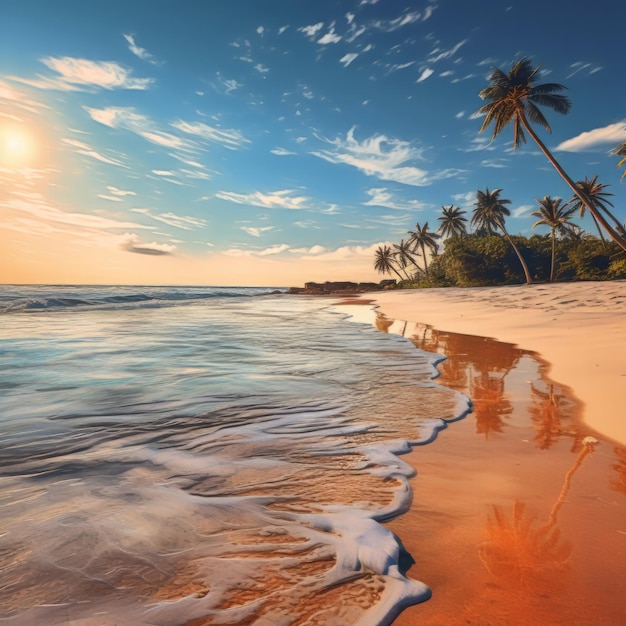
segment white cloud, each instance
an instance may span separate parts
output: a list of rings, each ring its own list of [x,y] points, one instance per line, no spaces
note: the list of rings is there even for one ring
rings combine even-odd
[[[220,129],[213,127],[201,122],[186,122],[182,120],[178,120],[170,125],[185,133],[193,135],[207,141],[214,143],[220,143],[225,147],[231,149],[238,149],[250,141],[244,137],[240,131],[233,129]]]
[[[343,56],[338,62],[343,63],[344,67],[347,67],[359,56],[358,53],[348,53]]]
[[[241,194],[233,192],[224,191],[220,191],[215,194],[216,197],[225,200],[238,204],[270,208],[296,210],[309,208],[307,204],[309,198],[305,196],[293,196],[294,190],[280,190],[265,194],[261,192],[255,192],[248,194]]]
[[[318,255],[323,253],[327,250],[324,246],[318,245],[314,245],[309,248],[290,248],[290,252],[295,254],[310,255]]]
[[[295,155],[296,153],[281,147],[273,148],[270,152],[275,155],[282,156]]]
[[[317,40],[317,44],[324,45],[337,43],[342,40],[342,37],[336,34],[333,28],[329,29],[331,30],[319,39]]]
[[[41,89],[52,89],[64,91],[81,91],[88,87],[97,87],[110,90],[115,89],[146,90],[155,80],[151,78],[131,78],[131,71],[114,62],[102,62],[70,57],[46,57],[39,60],[59,75],[51,78],[38,74],[36,79],[26,79],[15,77],[10,78]]]
[[[138,236],[136,234],[126,233],[121,237],[120,236],[119,245],[120,249],[130,252],[148,255],[162,256],[163,255],[171,255],[176,249],[175,245],[156,243],[158,242],[141,243]]]
[[[476,200],[476,191],[467,191],[469,192],[458,194],[454,194],[451,196],[455,203],[460,205],[464,208],[474,207],[473,206]]]
[[[278,29],[278,34],[281,35],[289,28],[289,25],[285,25],[287,26],[283,26]]]
[[[125,38],[129,45],[129,50],[140,59],[148,61],[151,63],[156,64],[153,55],[151,54],[145,49],[137,45],[135,41],[134,35],[123,34],[124,40]]]
[[[108,191],[113,195],[116,196],[136,196],[136,193],[133,191],[129,191],[121,190],[113,186],[107,186]]]
[[[259,63],[260,64],[255,65],[254,68],[257,71],[262,74],[265,74],[269,72],[269,68],[266,67]]]
[[[532,205],[521,205],[511,211],[511,218],[522,218],[528,216],[532,211],[536,209],[536,207]]]
[[[422,16],[419,11],[414,11],[412,12],[407,12],[397,18],[390,20],[378,20],[372,24],[377,28],[386,32],[393,32],[405,26],[419,21]]]
[[[385,207],[397,210],[419,210],[425,208],[427,205],[417,200],[400,200],[394,199],[394,195],[384,188],[373,188],[369,189],[365,192],[370,198],[368,201],[361,203],[365,206],[378,206]]]
[[[256,253],[260,256],[265,256],[279,254],[289,249],[291,247],[287,244],[278,244],[265,249],[260,251]]]
[[[419,83],[424,81],[431,76],[434,72],[435,71],[429,68],[425,68],[420,75],[416,82]]]
[[[443,59],[449,58],[455,55],[462,46],[466,44],[470,40],[466,39],[456,44],[454,47],[448,50],[442,50],[439,48],[437,48],[431,52],[427,59],[428,63],[435,63]]]
[[[590,151],[604,149],[607,145],[611,146],[626,141],[626,120],[603,127],[584,132],[559,144],[556,148],[557,151],[576,152]]]
[[[150,218],[161,222],[173,227],[188,231],[205,227],[207,223],[205,219],[188,216],[183,216],[177,215],[171,212],[157,214],[153,214],[150,209],[144,208],[134,208],[130,211],[144,215]]]
[[[254,237],[260,237],[262,233],[273,230],[274,226],[260,227],[247,227],[243,226],[245,227],[241,227],[241,230]]]
[[[298,28],[298,31],[302,32],[309,37],[313,37],[323,28],[324,24],[322,21],[313,25],[306,26]]]
[[[464,117],[465,115],[465,111],[460,111],[454,116],[458,119],[460,119]]]
[[[351,127],[345,139],[325,140],[335,148],[310,153],[331,163],[350,165],[358,169],[368,176],[375,176],[382,180],[399,182],[407,185],[422,186],[430,184],[432,179],[426,171],[413,166],[406,166],[406,162],[422,158],[421,151],[411,146],[408,142],[389,138],[384,135],[375,135],[360,142],[354,138],[355,127]]]
[[[256,30],[256,31],[259,35],[263,36],[264,32],[265,32],[265,28],[261,25]]]
[[[74,149],[76,153],[95,159],[104,163],[126,168],[128,167],[119,160],[112,157],[105,156],[98,152],[91,146],[83,142],[74,139],[62,138],[61,141]]]
[[[481,161],[481,166],[485,167],[496,168],[504,168],[508,167],[508,159],[485,159]]]
[[[150,142],[158,145],[183,151],[197,151],[199,147],[197,143],[158,129],[152,120],[146,116],[136,112],[135,108],[127,107],[107,107],[103,109],[96,109],[88,107],[84,107],[93,120],[108,127],[125,129],[138,135]]]

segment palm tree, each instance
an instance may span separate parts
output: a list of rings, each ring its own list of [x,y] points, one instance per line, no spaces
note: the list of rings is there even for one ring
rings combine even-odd
[[[585,176],[585,180],[576,182],[576,184],[583,193],[599,211],[604,211],[609,218],[613,220],[617,231],[623,233],[623,227],[615,217],[611,213],[607,206],[614,206],[606,197],[614,195],[603,190],[609,186],[597,182],[597,175],[590,179]],[[580,218],[584,217],[586,206],[576,194],[568,201],[567,205],[573,206],[575,210],[580,210]],[[604,242],[604,237],[596,218],[592,215],[595,224],[600,237]]]
[[[550,282],[554,280],[556,242],[556,236],[557,232],[566,232],[570,218],[577,208],[573,207],[567,208],[567,205],[561,205],[562,200],[559,198],[553,198],[549,196],[545,196],[542,200],[537,199],[540,208],[530,214],[541,218],[532,225],[533,230],[537,225],[546,225],[550,227],[551,233],[550,232],[552,246],[551,255],[551,259]]]
[[[461,209],[462,208],[451,206],[442,206],[442,215],[437,218],[441,223],[437,231],[440,232],[442,237],[449,237],[462,236],[467,233],[465,223],[467,220],[464,216],[467,212]]]
[[[440,235],[428,231],[428,222],[426,222],[422,228],[418,222],[415,227],[416,231],[407,231],[410,236],[409,243],[414,249],[419,246],[421,250],[421,254],[424,259],[424,271],[427,276],[428,274],[428,266],[426,252],[426,248],[430,249],[431,253],[436,254],[438,245],[436,240],[440,238]]]
[[[374,267],[380,274],[391,274],[392,271],[396,273],[400,280],[404,280],[395,267],[393,260],[394,256],[389,246],[383,245],[384,246],[379,246],[375,252],[375,258]]]
[[[505,224],[505,216],[510,216],[510,210],[504,205],[512,203],[507,199],[500,198],[501,189],[497,189],[490,191],[487,187],[485,192],[478,190],[477,195],[476,208],[474,209],[471,221],[471,225],[489,232],[500,230],[504,235],[513,248],[518,257],[523,268],[527,284],[531,284],[532,280],[526,263],[518,248],[506,229]]]
[[[492,140],[510,123],[513,122],[514,138],[514,149],[526,141],[525,132],[529,134],[570,188],[618,245],[626,251],[626,237],[612,227],[584,193],[566,173],[537,135],[531,126],[530,122],[539,124],[551,133],[551,128],[538,106],[546,106],[561,114],[565,114],[571,109],[571,103],[568,98],[560,93],[566,87],[555,83],[535,84],[541,66],[533,68],[529,58],[523,58],[512,66],[508,74],[494,67],[490,76],[491,84],[479,92],[481,99],[491,101],[479,108],[477,113],[486,115],[479,131],[483,132],[493,121],[494,126]]]
[[[400,267],[406,272],[406,268],[411,262],[419,272],[423,271],[412,256],[415,252],[409,242],[402,239],[399,244],[393,244],[394,253],[393,253]]]
[[[624,142],[620,145],[616,146],[612,152],[615,156],[619,156],[623,157],[616,166],[619,167],[626,165],[626,142]],[[626,168],[621,176],[623,180],[626,175]]]

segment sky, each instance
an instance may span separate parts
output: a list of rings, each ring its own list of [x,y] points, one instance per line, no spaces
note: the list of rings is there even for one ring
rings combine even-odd
[[[553,131],[536,130],[574,180],[595,176],[609,187],[619,220],[626,218],[626,184],[609,150],[626,139],[626,88],[623,41],[626,4],[612,0],[472,0],[300,0],[18,0],[3,0],[0,27],[0,283],[169,284],[299,286],[309,280],[381,280],[373,268],[374,250],[381,244],[400,241],[418,222],[436,229],[442,205],[453,204],[471,212],[477,189],[500,188],[510,204],[509,232],[532,235],[533,211],[545,195],[569,199],[572,194],[532,141],[514,152],[510,127],[491,142],[491,132],[480,134],[479,91],[487,85],[492,66],[507,70],[523,56],[542,67],[540,81],[564,84],[573,107],[567,116],[544,110]]]

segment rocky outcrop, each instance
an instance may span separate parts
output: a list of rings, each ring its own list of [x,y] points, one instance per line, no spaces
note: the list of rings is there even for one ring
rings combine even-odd
[[[350,295],[392,288],[396,286],[396,280],[383,280],[378,283],[370,282],[365,282],[359,283],[353,282],[327,281],[323,283],[311,282],[306,282],[304,288],[294,287],[289,288],[286,293],[291,294],[318,295]]]

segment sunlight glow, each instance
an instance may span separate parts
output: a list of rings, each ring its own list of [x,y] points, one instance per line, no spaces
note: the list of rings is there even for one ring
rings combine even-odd
[[[0,163],[8,167],[16,167],[27,166],[34,160],[37,155],[37,141],[34,134],[22,126],[14,125],[2,125],[0,128]]]

